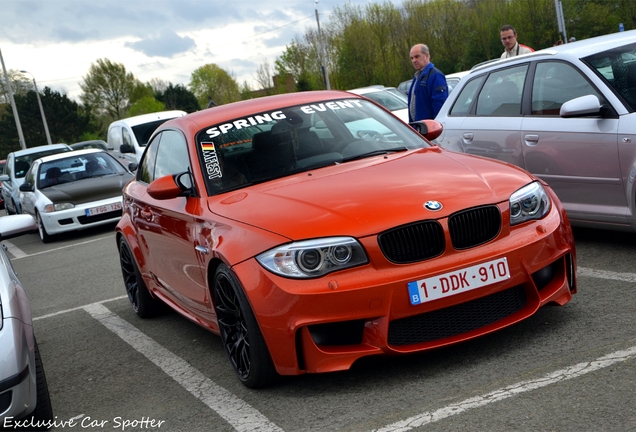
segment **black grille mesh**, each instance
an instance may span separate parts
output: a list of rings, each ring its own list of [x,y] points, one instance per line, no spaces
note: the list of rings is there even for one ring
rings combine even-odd
[[[512,288],[471,301],[446,308],[410,317],[392,321],[389,325],[388,345],[399,346],[434,341],[468,332],[498,321],[522,309],[527,304],[523,286],[519,285]]]
[[[403,226],[384,232],[378,236],[378,241],[381,249],[386,258],[391,261],[397,263],[407,263],[419,261],[431,258],[440,255],[444,250],[445,246],[443,229],[437,221],[423,221],[412,224]]]
[[[448,221],[452,244],[455,249],[464,249],[473,247],[488,242],[497,236],[501,227],[501,214],[498,207],[494,206],[486,206],[466,210],[454,214],[450,216]]]

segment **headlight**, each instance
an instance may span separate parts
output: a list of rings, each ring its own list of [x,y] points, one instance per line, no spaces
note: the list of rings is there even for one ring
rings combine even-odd
[[[550,198],[539,182],[534,182],[520,189],[511,195],[510,200],[510,226],[522,223],[529,220],[537,220],[542,218],[549,212],[551,204]]]
[[[336,237],[332,238],[317,239],[291,243],[272,249],[261,254],[256,257],[259,263],[272,272],[280,275],[295,278],[308,278],[321,276],[331,272],[368,263],[368,259],[361,245],[355,239],[348,237]]]
[[[71,209],[75,207],[73,203],[59,203],[57,204],[49,204],[44,207],[44,212],[48,213],[58,211]]]

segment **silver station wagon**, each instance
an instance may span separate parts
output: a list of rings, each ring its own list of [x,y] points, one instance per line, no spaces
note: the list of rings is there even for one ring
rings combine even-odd
[[[477,67],[464,77],[449,97],[436,119],[444,125],[443,134],[435,141],[442,147],[501,160],[520,166],[549,183],[561,200],[573,225],[616,230],[636,230],[636,217],[634,181],[636,174],[636,29],[570,43]]]

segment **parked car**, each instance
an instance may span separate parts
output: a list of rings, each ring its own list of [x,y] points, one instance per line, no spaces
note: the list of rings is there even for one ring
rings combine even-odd
[[[65,232],[85,229],[118,221],[122,214],[122,190],[125,184],[133,178],[133,174],[127,170],[113,157],[106,151],[94,149],[86,149],[44,157],[34,161],[26,175],[24,183],[20,186],[22,209],[36,220],[41,240],[46,243],[54,239],[55,235]]]
[[[94,148],[102,150],[107,151],[109,150],[108,146],[106,142],[102,140],[89,140],[75,143],[70,145],[73,150],[77,150],[89,148]]]
[[[70,151],[73,151],[67,144],[53,144],[48,145],[33,147],[9,153],[6,160],[6,164],[0,176],[0,182],[2,182],[2,187],[1,191],[7,214],[17,214],[22,213],[19,198],[19,187],[24,181],[24,177],[32,162],[34,160],[47,155]]]
[[[636,190],[633,186],[636,166],[636,31],[627,31],[561,45],[508,60],[500,60],[475,68],[464,78],[443,106],[437,118],[444,126],[444,132],[436,141],[445,148],[498,159],[523,167],[551,185],[563,203],[572,225],[619,230],[636,230]]]
[[[463,77],[469,73],[469,71],[463,71],[454,73],[445,76],[447,82],[448,90],[449,95],[457,85],[461,79]],[[407,95],[411,85],[412,80],[407,80],[400,83],[397,89],[406,95]]]
[[[576,264],[573,236],[563,208],[550,187],[516,166],[445,150],[428,142],[440,133],[440,124],[431,119],[413,123],[420,133],[372,102],[348,92],[324,91],[286,94],[228,104],[168,121],[156,130],[142,159],[135,179],[124,187],[124,213],[115,230],[125,288],[134,311],[142,318],[157,314],[164,303],[198,324],[218,334],[239,380],[249,388],[268,385],[281,375],[347,370],[359,358],[372,355],[413,353],[457,343],[504,328],[534,314],[538,308],[549,303],[565,305],[576,291]]]
[[[129,163],[122,163],[127,166],[130,163],[138,163],[151,135],[158,126],[170,119],[186,115],[185,111],[173,110],[140,115],[119,120],[113,122],[109,125],[107,139],[108,147],[114,151],[116,157],[126,159]]]
[[[0,401],[0,429],[5,430],[48,430],[53,420],[53,415],[46,378],[33,327],[30,305],[27,293],[19,280],[5,251],[6,247],[2,244],[0,248]],[[0,217],[0,236],[2,240],[35,231],[36,227],[32,218],[26,214]],[[13,428],[18,421],[42,427]]]
[[[378,103],[391,111],[404,122],[408,123],[409,119],[408,112],[408,99],[404,94],[393,87],[386,87],[379,85],[372,86],[354,89],[348,91],[355,94],[362,95]]]
[[[0,183],[0,209],[4,209],[5,207],[4,201],[2,193],[2,183]],[[0,160],[0,172],[1,174],[4,170],[4,166],[6,165],[6,160]]]

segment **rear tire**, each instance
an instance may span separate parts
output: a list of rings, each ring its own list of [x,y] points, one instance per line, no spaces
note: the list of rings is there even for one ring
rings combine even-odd
[[[274,383],[278,376],[256,319],[252,311],[238,279],[226,265],[222,264],[218,268],[214,277],[213,294],[220,332],[223,344],[231,364],[239,380],[246,386],[250,388],[260,388],[268,386]]]
[[[163,304],[151,296],[144,282],[132,252],[125,240],[121,238],[119,247],[120,259],[120,264],[127,294],[134,311],[141,318],[150,318],[159,314],[163,308]]]

